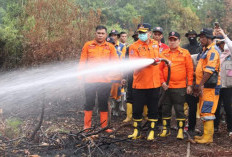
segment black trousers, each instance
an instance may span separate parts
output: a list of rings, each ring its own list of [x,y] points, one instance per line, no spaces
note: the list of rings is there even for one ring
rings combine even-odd
[[[142,116],[144,105],[147,105],[148,109],[148,118],[151,119],[158,119],[158,106],[159,94],[160,88],[154,88],[150,89],[133,89],[133,101],[134,99],[133,108],[133,118],[136,119],[142,119]]]
[[[220,110],[223,102],[223,106],[226,113],[226,118],[227,128],[230,133],[232,130],[232,106],[231,108],[232,100],[232,88],[221,88],[220,93],[219,101],[218,104],[217,109],[215,114],[216,118],[214,121],[214,127],[217,128],[218,128],[220,121]]]
[[[98,107],[100,112],[107,112],[108,110],[108,100],[110,93],[111,87],[111,83],[86,83],[84,86],[85,91],[85,95],[86,101],[84,108],[87,111],[92,111],[95,105],[95,101],[96,95],[97,93],[98,99]]]
[[[133,91],[132,87],[133,83],[133,73],[129,73],[128,76],[128,80],[127,95],[127,102],[133,104]]]
[[[165,95],[166,93],[164,100],[162,108],[162,117],[165,118],[171,118],[172,112],[172,104],[174,107],[176,115],[176,119],[179,120],[184,120],[185,118],[184,110],[184,106],[186,94],[186,88],[170,88],[166,91]]]
[[[192,95],[187,94],[186,97],[186,101],[189,107],[188,122],[189,125],[188,130],[195,130],[196,122],[196,116],[197,108],[197,104],[199,100],[199,97],[195,97]]]

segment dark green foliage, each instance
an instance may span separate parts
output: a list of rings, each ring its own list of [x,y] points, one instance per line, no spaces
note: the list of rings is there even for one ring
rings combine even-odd
[[[85,17],[91,9],[97,12],[101,11],[100,17],[102,25],[103,24],[110,28],[117,26],[119,30],[127,30],[130,34],[136,29],[136,25],[141,22],[145,22],[150,23],[153,27],[160,26],[164,28],[166,38],[168,32],[174,30],[180,32],[182,36],[182,40],[186,40],[183,36],[188,29],[194,29],[199,32],[202,27],[213,27],[213,23],[216,21],[220,22],[221,26],[227,31],[225,32],[231,31],[232,22],[229,17],[232,12],[231,8],[232,4],[230,0],[147,0],[143,1],[139,0],[69,0],[78,6],[87,14],[81,18],[85,19]],[[33,27],[36,22],[34,17],[26,17],[28,16],[25,12],[27,0],[0,0],[0,41],[1,45],[0,52],[0,67],[4,62],[5,67],[14,67],[19,64],[24,53],[24,47],[26,40],[23,39],[23,35],[27,31],[29,32],[31,27]]]

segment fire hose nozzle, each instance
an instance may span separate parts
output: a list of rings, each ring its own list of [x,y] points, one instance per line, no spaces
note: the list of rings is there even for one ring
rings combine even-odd
[[[154,63],[157,63],[161,61],[161,59],[159,58],[154,58]]]
[[[154,64],[157,64],[163,61],[164,62],[168,65],[172,64],[171,63],[169,60],[162,58],[153,58],[154,60]]]

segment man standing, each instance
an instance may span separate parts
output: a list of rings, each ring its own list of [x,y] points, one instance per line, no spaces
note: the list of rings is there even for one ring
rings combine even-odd
[[[108,100],[110,92],[111,83],[110,74],[101,74],[101,73],[97,75],[95,74],[94,76],[90,74],[84,77],[83,79],[85,83],[84,86],[85,91],[86,103],[84,107],[84,129],[87,129],[91,127],[92,113],[95,102],[96,92],[98,96],[98,97],[100,116],[101,127],[103,128],[107,126],[108,118]],[[117,60],[118,58],[115,47],[110,43],[106,42],[107,32],[107,31],[106,27],[102,26],[96,26],[95,40],[91,41],[88,41],[84,46],[82,50],[79,65],[79,70],[83,70],[85,69],[92,68],[98,64],[99,64],[113,60]],[[106,132],[112,132],[112,130],[108,129],[107,128]]]
[[[198,36],[200,37],[200,42],[203,47],[203,51],[202,53],[198,55],[198,62],[196,70],[196,87],[194,90],[194,94],[195,96],[199,96],[199,106],[201,119],[203,120],[204,130],[204,132],[202,136],[195,136],[195,141],[198,143],[213,143],[214,125],[215,114],[217,107],[219,98],[220,88],[220,59],[219,52],[216,47],[214,42],[213,41],[214,38],[213,33],[213,29],[207,28],[203,28]]]
[[[229,133],[229,136],[232,137],[232,105],[231,107],[232,101],[232,96],[231,98],[232,92],[232,42],[227,36],[221,28],[215,28],[216,34],[220,35],[221,36],[216,36],[220,39],[216,40],[216,44],[221,50],[220,60],[221,74],[221,87],[222,87],[220,91],[219,101],[216,112],[215,114],[216,118],[214,121],[214,130],[217,131],[218,131],[219,128],[218,128],[220,120],[220,109],[223,102],[223,106],[226,113],[226,117],[227,129]]]
[[[125,32],[121,32],[120,35],[120,41],[123,45],[127,46],[127,33]]]
[[[187,94],[186,97],[186,101],[189,107],[188,122],[188,129],[189,133],[194,134],[195,132],[196,120],[197,104],[199,100],[199,98],[194,96],[191,94]],[[197,41],[197,34],[195,30],[191,29],[185,35],[188,39],[189,43],[184,45],[183,48],[188,50],[189,51],[191,55],[200,53],[199,52],[200,46],[198,42]]]
[[[111,97],[113,115],[116,116],[120,115],[119,114],[119,109],[122,109],[120,110],[125,111],[121,103],[121,96],[122,84],[121,85],[122,80],[122,76],[119,72],[119,74],[115,75],[113,80],[112,81],[113,84],[112,85],[110,97]],[[120,36],[117,30],[113,30],[109,33],[109,37],[111,37],[114,41],[115,44],[114,45],[117,53],[120,60],[125,58],[126,48],[120,41],[119,43],[119,36]],[[121,104],[121,108],[119,105]]]
[[[161,27],[154,27],[153,30],[153,39],[158,42],[159,46],[159,52],[160,54],[165,50],[170,48],[166,45],[167,44],[162,43],[162,38],[164,41],[163,32],[163,28]],[[157,125],[159,125],[159,127],[162,123],[162,105],[160,105],[158,109],[158,121]]]
[[[171,75],[170,79],[169,86],[164,82],[162,85],[163,89],[166,90],[166,95],[162,108],[163,129],[161,134],[160,135],[161,137],[165,137],[169,135],[170,135],[170,126],[172,106],[173,105],[175,110],[178,129],[177,139],[184,139],[183,130],[184,132],[185,121],[184,106],[186,94],[191,94],[192,92],[193,76],[193,65],[190,53],[187,50],[180,47],[180,34],[177,32],[171,32],[170,31],[168,40],[170,49],[164,50],[161,55],[162,57],[167,59],[171,61]],[[164,79],[167,80],[168,69],[166,65],[163,71]]]
[[[196,54],[198,54],[198,51],[197,50],[200,46],[198,42],[197,41],[197,34],[195,30],[192,29],[188,31],[185,35],[186,38],[187,36],[189,43],[184,45],[183,44],[183,48],[188,50],[189,51],[191,55]]]
[[[129,72],[131,73],[128,73],[127,78],[128,87],[127,88],[127,95],[126,93],[127,99],[127,113],[126,111],[127,116],[125,120],[122,121],[125,122],[130,122],[132,119],[132,111],[133,97],[132,92],[133,76],[133,72]],[[136,30],[132,36],[132,37],[134,40],[135,43],[138,39],[138,33]],[[126,49],[126,53],[125,58],[128,59],[129,59],[129,50],[130,46]]]
[[[121,59],[125,58],[126,48],[126,46],[119,41],[120,34],[119,33],[117,30],[113,30],[109,33],[109,37],[113,38],[113,39],[115,43],[115,47],[117,51],[118,57]]]
[[[129,135],[128,138],[136,139],[141,137],[141,132],[140,134],[141,128],[142,116],[144,105],[147,105],[148,109],[148,113],[149,129],[148,133],[147,140],[154,140],[154,131],[158,116],[157,114],[158,102],[160,86],[161,86],[160,67],[159,65],[153,64],[141,69],[134,71],[133,78],[133,86],[132,84],[133,92],[133,117],[134,121],[133,126],[134,126],[134,130],[133,134]],[[158,46],[158,42],[155,41],[149,38],[152,34],[151,29],[151,24],[144,23],[138,25],[138,30],[139,35],[138,36],[139,40],[132,44],[129,49],[129,59],[135,59],[154,58],[159,57]]]
[[[153,30],[153,39],[157,41],[159,45],[159,51],[161,54],[164,50],[170,48],[165,44],[160,41],[163,39],[163,28],[161,27],[154,27]]]

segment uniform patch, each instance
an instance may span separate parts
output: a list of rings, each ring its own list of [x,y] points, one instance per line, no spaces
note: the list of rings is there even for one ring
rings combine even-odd
[[[87,46],[91,49],[93,49],[97,46],[93,44]]]
[[[214,102],[212,101],[204,101],[203,104],[201,112],[204,113],[211,113],[213,105],[214,105]]]
[[[158,48],[158,46],[156,45],[151,46],[154,48]]]
[[[169,57],[170,55],[171,54],[165,53],[162,55]]]
[[[130,54],[133,55],[134,53],[133,49],[132,51],[131,49]]]
[[[210,60],[210,61],[214,60],[215,54],[216,53],[211,53]]]
[[[107,50],[110,50],[110,47],[109,46],[105,46],[106,51]]]
[[[179,52],[178,55],[179,56],[183,56],[183,52]]]

